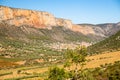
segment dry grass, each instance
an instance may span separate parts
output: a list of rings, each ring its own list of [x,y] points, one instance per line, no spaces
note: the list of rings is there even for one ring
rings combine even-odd
[[[116,51],[118,52],[114,52],[108,53],[100,54],[88,57],[86,58],[89,60],[90,60],[86,65],[85,67],[89,68],[93,68],[98,67],[101,65],[104,65],[106,63],[114,63],[116,61],[120,61],[120,51]]]
[[[107,63],[114,63],[116,61],[120,61],[120,51],[116,51],[118,52],[114,52],[101,54],[96,55],[87,57],[88,62],[86,63],[85,68],[91,68],[100,67],[98,66],[103,65]],[[0,80],[8,78],[18,77],[25,76],[25,74],[17,74],[17,70],[20,70],[18,69],[12,69],[7,71],[11,71],[14,73],[10,75],[7,75],[0,77]],[[23,72],[32,73],[30,74],[35,73],[43,73],[47,71],[48,71],[49,67],[46,67],[42,68],[38,68],[27,70],[26,70]],[[0,72],[4,72],[7,70],[0,70]],[[35,78],[31,78],[32,79],[27,79],[30,80],[35,80]],[[63,67],[63,65],[58,65],[59,67]],[[40,78],[36,78],[38,80],[43,80]],[[71,68],[71,69],[74,68],[74,64]],[[33,67],[35,67],[34,65]]]
[[[6,61],[2,60],[0,60],[0,68],[11,67],[13,67],[17,65],[18,64],[16,64],[13,62]]]

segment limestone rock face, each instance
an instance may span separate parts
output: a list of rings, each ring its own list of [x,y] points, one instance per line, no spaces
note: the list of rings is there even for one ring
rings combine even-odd
[[[58,18],[56,18],[56,22],[57,26],[63,26],[69,29],[72,29],[73,25],[71,21],[71,20],[64,19]]]
[[[31,10],[19,9],[13,8],[2,6],[0,6],[0,22],[7,23],[9,25],[13,25],[17,27],[26,25],[32,27],[39,28],[52,29],[53,27],[60,26],[64,27],[64,29],[69,29],[74,32],[78,32],[83,34],[83,35],[87,36],[91,35],[99,37],[106,37],[111,35],[115,33],[120,30],[120,22],[116,24],[100,24],[96,25],[88,24],[82,24],[76,25],[78,24],[73,24],[71,20],[70,20],[59,18],[53,17],[55,16],[47,12],[37,11]]]
[[[105,37],[105,33],[103,29],[102,30],[99,26],[91,25],[93,26],[89,25],[73,25],[72,30],[78,32],[79,32],[85,35],[95,35],[96,36]]]
[[[92,27],[88,26],[75,25],[73,25],[72,30],[75,31],[83,33],[85,35],[91,34],[95,34],[95,32]]]
[[[30,10],[18,9],[12,8],[1,6],[0,7],[0,21],[4,21],[11,25],[19,26],[24,25],[35,26],[33,27],[40,28],[48,28],[54,26],[61,26],[68,27],[68,28],[72,27],[72,25],[71,21],[63,19],[56,18],[51,14],[47,12],[34,11]]]

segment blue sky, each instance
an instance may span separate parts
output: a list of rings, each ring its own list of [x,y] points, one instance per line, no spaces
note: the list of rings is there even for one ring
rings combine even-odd
[[[69,19],[73,21],[73,23],[89,23],[93,24],[108,23],[113,23],[120,22],[120,0],[0,0],[0,5],[8,6],[18,8],[29,9],[43,11],[49,12],[53,14],[55,14],[53,15],[60,18],[64,18]]]

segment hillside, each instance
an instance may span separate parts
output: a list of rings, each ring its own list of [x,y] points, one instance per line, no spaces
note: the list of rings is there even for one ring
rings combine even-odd
[[[7,58],[8,59],[11,61],[11,58],[14,61],[18,60],[19,61],[25,60],[27,63],[25,64],[32,64],[37,63],[33,60],[38,59],[39,59],[43,61],[43,62],[47,62],[51,59],[51,55],[54,56],[55,56],[55,60],[60,60],[63,52],[59,51],[60,47],[59,45],[64,46],[60,48],[62,49],[60,50],[65,49],[64,45],[65,43],[68,44],[73,47],[74,45],[78,45],[79,44],[74,44],[75,41],[76,42],[88,41],[88,42],[92,40],[92,38],[90,39],[86,36],[80,33],[71,31],[72,30],[67,29],[63,27],[53,27],[52,30],[46,29],[37,29],[33,27],[27,26],[23,26],[17,27],[13,25],[9,25],[6,23],[0,23],[0,58],[1,56],[3,60]],[[74,42],[71,45],[70,43]],[[58,49],[55,48],[58,46]],[[32,61],[29,61],[30,60]]]
[[[104,37],[108,37],[114,34],[120,30],[120,23],[119,22],[117,23],[109,23],[99,24],[93,25],[95,24],[78,24],[81,29],[83,29],[83,32],[85,28],[86,29],[85,31],[87,32],[91,32],[93,30],[93,34],[94,32],[96,35],[100,35]],[[83,26],[84,28],[82,28]],[[79,30],[79,29],[78,28],[78,30]],[[84,32],[84,33],[85,33],[86,32]],[[91,34],[92,34],[92,33],[91,33]]]
[[[104,30],[106,36],[110,36],[119,31],[120,29],[120,22],[116,23],[118,24],[112,23],[101,24],[97,24],[97,26],[98,26]]]
[[[13,27],[13,26],[17,28],[21,28],[21,26],[23,31],[28,30],[26,31],[33,33],[34,35],[34,33],[38,35],[40,35],[37,33],[41,33],[41,31],[39,32],[38,28],[39,29],[42,29],[46,31],[52,32],[54,31],[49,31],[57,27],[62,26],[65,31],[67,30],[73,34],[72,35],[74,34],[73,33],[82,35],[83,36],[81,37],[85,37],[90,38],[90,42],[91,40],[91,39],[95,41],[97,40],[97,41],[105,38],[113,34],[119,30],[120,30],[120,25],[116,25],[119,23],[114,23],[114,26],[111,22],[111,26],[110,24],[101,25],[100,23],[100,25],[82,24],[78,25],[71,22],[73,21],[67,19],[57,18],[52,14],[47,12],[31,10],[25,9],[13,8],[4,6],[0,6],[0,22],[4,24],[4,23],[8,25],[9,26]],[[30,28],[35,28],[34,30],[30,30]],[[84,38],[83,38],[83,42],[84,41],[87,42]],[[19,35],[18,33],[15,35]],[[61,37],[58,39],[62,39]],[[101,27],[104,26],[105,28]],[[108,33],[106,32],[111,31]],[[71,38],[73,39],[75,37]],[[80,42],[82,39],[82,38],[81,38]],[[65,41],[63,40],[62,40],[63,42]],[[25,26],[24,28],[22,27]],[[28,28],[25,27],[27,26]],[[51,32],[50,34],[52,35]],[[56,35],[58,35],[57,33]],[[79,36],[80,38],[81,36]],[[110,33],[111,32],[113,33]]]
[[[0,6],[0,57],[4,60],[8,59],[14,61],[24,61],[25,59],[26,63],[24,64],[30,64],[30,65],[38,63],[42,63],[38,61],[36,63],[36,59],[46,63],[51,61],[51,56],[54,56],[53,60],[60,62],[63,54],[62,53],[64,52],[61,52],[67,48],[74,48],[79,45],[84,45],[88,46],[92,43],[102,40],[117,32],[120,28],[118,27],[120,27],[119,23],[103,24],[96,25],[92,24],[73,24],[71,20],[57,18],[53,15],[47,12],[31,10],[14,8],[4,6]],[[108,34],[107,32],[110,30],[110,31]]]
[[[95,54],[100,53],[108,51],[108,52],[120,50],[120,31],[117,32],[117,33],[104,40],[92,45],[88,47],[88,50],[90,54],[94,54],[97,53]]]

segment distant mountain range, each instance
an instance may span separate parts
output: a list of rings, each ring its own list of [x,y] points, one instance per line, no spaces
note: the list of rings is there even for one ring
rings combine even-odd
[[[53,15],[47,12],[43,12],[39,11],[29,10],[13,8],[8,7],[4,6],[0,6],[0,35],[1,41],[4,41],[4,39],[15,40],[19,40],[24,42],[28,42],[34,40],[39,40],[51,42],[75,42],[73,41],[82,42],[93,42],[102,40],[114,34],[120,30],[120,23],[110,23],[94,25],[92,24],[74,24],[70,21],[72,20],[63,19],[54,17]]]

